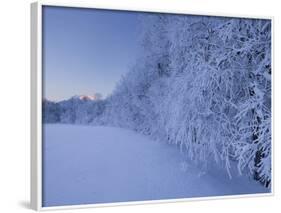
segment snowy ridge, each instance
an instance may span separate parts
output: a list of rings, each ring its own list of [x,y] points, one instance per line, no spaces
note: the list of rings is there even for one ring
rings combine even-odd
[[[101,95],[97,94],[93,94],[95,95],[76,95],[70,98],[72,99],[76,99],[84,101],[94,101],[99,100],[101,99]]]

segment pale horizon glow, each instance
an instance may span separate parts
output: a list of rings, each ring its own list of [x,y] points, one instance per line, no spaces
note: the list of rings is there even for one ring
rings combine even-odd
[[[48,100],[57,101],[64,100],[76,95],[93,95],[98,92],[104,98],[112,93],[116,84],[119,80],[129,69],[129,68],[135,61],[137,49],[138,25],[138,13],[134,12],[94,9],[72,8],[62,7],[44,6],[43,13],[43,97]]]

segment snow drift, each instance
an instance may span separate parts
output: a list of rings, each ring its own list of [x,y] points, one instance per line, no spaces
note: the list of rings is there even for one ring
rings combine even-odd
[[[210,196],[235,195],[254,193],[264,193],[268,191],[260,185],[244,177],[235,176],[232,181],[228,179],[227,175],[218,170],[212,174],[207,174],[203,175],[200,170],[185,162],[184,156],[179,154],[178,150],[165,144],[150,140],[146,137],[133,131],[124,129],[100,126],[90,126],[59,124],[45,124],[44,129],[43,166],[43,206],[73,205],[136,201],[171,199]]]

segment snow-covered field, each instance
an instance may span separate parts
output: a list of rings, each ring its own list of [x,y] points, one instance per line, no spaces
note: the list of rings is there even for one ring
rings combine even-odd
[[[263,186],[245,177],[234,177],[231,181],[225,172],[219,170],[215,172],[202,175],[198,169],[194,166],[185,162],[184,158],[175,147],[160,142],[152,141],[146,137],[129,130],[117,128],[98,126],[99,127],[88,126],[53,124],[44,124],[43,157],[43,205],[47,206],[120,202],[183,198],[258,193],[269,192]]]

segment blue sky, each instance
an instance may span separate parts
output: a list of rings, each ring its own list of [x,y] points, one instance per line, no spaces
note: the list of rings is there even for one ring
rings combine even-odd
[[[82,94],[89,95],[99,92],[105,97],[112,92],[116,84],[123,74],[127,72],[129,68],[135,61],[137,52],[138,26],[138,14],[133,12],[103,10],[45,6],[43,10],[43,71],[44,97],[50,100],[56,101],[66,99],[74,95],[78,95]]]

